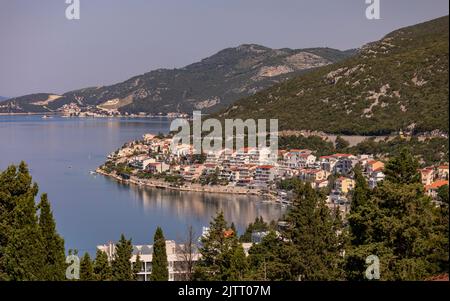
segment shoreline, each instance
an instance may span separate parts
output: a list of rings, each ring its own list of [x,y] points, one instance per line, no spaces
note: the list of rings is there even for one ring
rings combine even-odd
[[[128,185],[132,184],[145,187],[160,189],[165,189],[177,191],[183,191],[198,192],[207,193],[226,194],[245,195],[260,196],[266,198],[275,203],[276,198],[273,194],[261,192],[261,190],[230,186],[203,186],[200,184],[186,184],[183,186],[173,186],[169,183],[163,180],[159,180],[139,179],[133,176],[130,177],[130,179],[124,179],[114,174],[110,174],[104,171],[99,168],[97,168],[95,172],[100,175],[113,179],[117,181]]]

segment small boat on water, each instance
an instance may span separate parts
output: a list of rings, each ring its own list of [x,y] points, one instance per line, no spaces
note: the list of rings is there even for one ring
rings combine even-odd
[[[95,171],[90,171],[89,173],[92,175],[97,175],[97,172]]]
[[[53,117],[46,115],[45,115],[41,117],[43,118],[41,119],[48,119],[53,118]]]

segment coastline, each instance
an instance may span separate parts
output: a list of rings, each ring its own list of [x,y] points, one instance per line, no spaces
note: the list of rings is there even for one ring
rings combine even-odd
[[[163,180],[159,180],[139,179],[133,176],[130,177],[130,179],[124,179],[114,174],[110,174],[104,171],[99,168],[97,168],[95,172],[100,175],[110,178],[122,183],[130,185],[131,184],[152,188],[161,189],[165,189],[179,191],[201,192],[206,193],[228,194],[260,196],[268,199],[275,202],[276,197],[272,194],[263,192],[258,189],[252,189],[240,187],[228,186],[203,186],[200,184],[186,184],[182,186],[173,186],[169,183]]]

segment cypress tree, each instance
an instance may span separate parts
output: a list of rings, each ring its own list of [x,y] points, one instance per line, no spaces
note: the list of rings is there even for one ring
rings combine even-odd
[[[362,173],[359,165],[354,168],[355,180],[355,188],[352,192],[351,205],[350,213],[348,219],[350,230],[351,236],[350,238],[353,245],[359,245],[366,240],[365,234],[366,236],[367,225],[366,221],[368,217],[365,215],[372,211],[373,204],[370,203],[369,200],[371,196],[371,192],[368,186],[367,182]]]
[[[138,253],[136,256],[136,260],[133,264],[133,274],[134,280],[137,280],[138,278],[138,273],[141,272],[143,264],[143,263],[140,258],[140,256]]]
[[[47,194],[43,194],[39,206],[40,211],[39,222],[39,226],[42,232],[45,254],[45,264],[46,264],[43,276],[45,280],[58,281],[65,280],[65,272],[66,266],[65,259],[64,240],[59,235],[56,230],[56,226],[47,196]]]
[[[166,245],[165,240],[162,229],[159,226],[156,230],[154,237],[153,251],[152,262],[152,272],[150,277],[151,281],[168,281],[169,277],[167,257],[166,250]]]
[[[127,240],[122,233],[120,240],[116,246],[114,259],[112,263],[112,272],[113,280],[118,281],[129,281],[134,279],[133,273],[130,260],[132,255],[133,248],[131,242],[131,240]]]
[[[96,280],[99,281],[108,281],[112,280],[112,273],[111,266],[108,260],[107,254],[104,251],[98,250],[96,252],[96,257],[94,263],[94,267],[93,267]]]

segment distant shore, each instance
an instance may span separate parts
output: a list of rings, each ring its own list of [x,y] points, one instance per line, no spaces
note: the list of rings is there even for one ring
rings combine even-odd
[[[0,116],[13,116],[30,115],[59,115],[58,113],[54,113],[51,112],[47,113],[0,113]]]
[[[117,175],[108,173],[99,168],[96,171],[96,173],[113,179],[122,183],[160,189],[165,189],[181,191],[201,192],[210,193],[230,194],[262,196],[271,200],[275,200],[275,196],[269,193],[266,193],[258,189],[253,189],[242,187],[226,186],[222,186],[218,185],[210,186],[205,185],[188,183],[182,186],[174,186],[167,182],[163,180],[145,179],[140,179],[136,177],[132,176],[128,179],[124,179]]]

